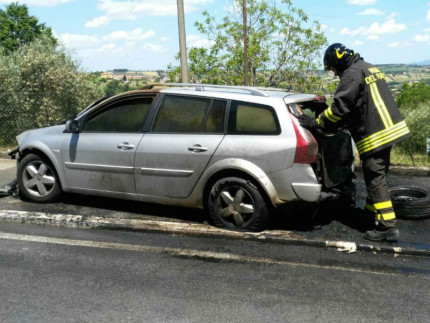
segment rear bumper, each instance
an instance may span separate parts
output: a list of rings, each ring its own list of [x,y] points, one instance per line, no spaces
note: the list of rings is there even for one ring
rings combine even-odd
[[[298,198],[304,201],[311,202],[318,202],[320,199],[321,192],[322,188],[321,184],[299,183],[291,183],[292,187],[294,191]]]
[[[298,201],[302,200],[308,202],[318,202],[321,194],[322,186],[318,181],[311,166],[307,164],[293,164],[292,167],[268,176],[275,188],[279,199],[284,203],[292,201]]]

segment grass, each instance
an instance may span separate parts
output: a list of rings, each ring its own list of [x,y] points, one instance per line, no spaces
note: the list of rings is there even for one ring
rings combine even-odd
[[[414,166],[421,166],[430,167],[430,156],[429,156],[425,154],[414,154],[413,156],[415,164],[413,162],[410,155],[400,152],[394,148],[391,154],[391,164],[394,165]]]

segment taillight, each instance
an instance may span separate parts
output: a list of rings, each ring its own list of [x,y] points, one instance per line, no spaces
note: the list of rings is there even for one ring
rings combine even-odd
[[[300,126],[299,122],[296,116],[291,113],[291,117],[296,136],[297,139],[295,156],[294,163],[305,164],[310,164],[316,162],[318,155],[318,144],[315,139],[309,131]]]

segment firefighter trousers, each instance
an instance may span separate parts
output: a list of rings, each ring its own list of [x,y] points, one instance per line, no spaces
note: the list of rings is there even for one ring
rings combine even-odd
[[[392,204],[388,190],[387,179],[387,175],[390,162],[390,157],[391,147],[388,147],[371,155],[362,160],[363,173],[367,191],[366,204],[366,211],[375,215],[376,224],[388,228],[395,227],[396,219]]]

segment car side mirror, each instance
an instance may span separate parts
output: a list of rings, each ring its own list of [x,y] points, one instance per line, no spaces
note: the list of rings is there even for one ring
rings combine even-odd
[[[68,120],[65,125],[67,131],[74,133],[79,132],[79,128],[78,121],[76,120]]]

